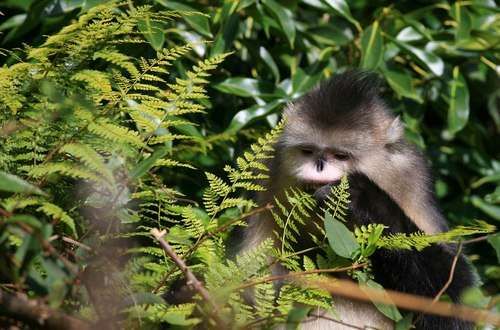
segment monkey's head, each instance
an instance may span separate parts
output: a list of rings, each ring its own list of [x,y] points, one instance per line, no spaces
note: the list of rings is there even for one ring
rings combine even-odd
[[[345,174],[365,171],[364,167],[382,167],[387,165],[388,158],[399,141],[403,140],[403,127],[399,119],[390,112],[379,97],[377,78],[372,74],[356,71],[336,75],[289,106],[285,111],[286,125],[278,145],[279,171],[287,181],[313,190],[337,181]]]

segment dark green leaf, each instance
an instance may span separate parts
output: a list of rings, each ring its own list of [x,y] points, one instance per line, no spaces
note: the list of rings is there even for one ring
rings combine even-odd
[[[412,78],[410,74],[404,71],[400,71],[392,70],[385,68],[382,71],[387,81],[393,90],[401,97],[406,97],[414,100],[420,103],[424,102],[423,101],[418,94],[417,94],[412,82]]]
[[[395,324],[395,330],[408,330],[412,329],[413,319],[414,315],[412,313],[408,313],[400,320]]]
[[[141,32],[155,50],[160,50],[163,46],[165,39],[165,34],[163,30],[162,24],[156,21],[154,21],[149,18],[144,18],[146,19],[141,19],[138,23],[138,27]]]
[[[168,0],[154,0],[158,3],[162,5],[167,8],[174,10],[185,11],[189,13],[189,15],[183,15],[183,19],[195,30],[199,33],[206,37],[212,38],[212,34],[210,30],[209,21],[208,17],[194,8],[187,5],[183,3],[180,3]]]
[[[337,220],[328,212],[326,211],[324,219],[326,234],[330,246],[335,253],[340,256],[346,258],[351,258],[355,252],[359,249],[359,245],[356,240],[353,234],[344,224]]]
[[[269,68],[273,74],[276,83],[280,81],[280,75],[278,67],[275,62],[272,56],[267,50],[267,49],[261,46],[259,49],[259,54],[261,58],[266,64]]]
[[[455,37],[457,41],[464,39],[470,39],[471,22],[471,18],[468,10],[464,7],[462,3],[458,1],[451,6],[450,12],[451,16],[455,19],[457,26],[455,30]]]
[[[254,79],[249,78],[237,77],[229,78],[218,84],[213,87],[225,93],[232,94],[244,97],[259,97],[273,94],[274,89],[271,84]]]
[[[500,208],[499,206],[490,204],[486,202],[481,198],[477,196],[472,196],[471,201],[472,199],[472,204],[494,219],[500,221]]]
[[[164,146],[159,148],[158,148],[154,153],[147,158],[141,161],[135,168],[131,170],[130,174],[130,178],[134,180],[135,179],[137,179],[141,177],[148,172],[149,169],[151,169],[156,161],[162,158],[167,154],[170,149],[170,147]]]
[[[286,325],[286,330],[293,330],[298,329],[299,325],[300,325],[302,320],[306,317],[311,309],[311,307],[303,306],[297,306],[299,307],[295,307],[288,313]]]
[[[342,16],[354,25],[355,25],[358,31],[361,31],[361,27],[358,21],[355,20],[352,15],[350,11],[350,9],[347,3],[347,1],[341,0],[321,0],[325,3],[331,8]]]
[[[453,71],[453,79],[450,83],[448,118],[448,131],[451,136],[453,136],[458,132],[464,128],[468,121],[470,109],[469,108],[469,92],[468,87],[464,78],[460,73],[458,67],[455,67]]]
[[[279,23],[283,32],[288,40],[291,48],[295,47],[294,46],[296,32],[295,29],[295,25],[292,12],[288,9],[284,7],[280,4],[273,0],[263,0],[264,6],[275,16]]]
[[[444,63],[442,59],[436,55],[432,53],[410,45],[408,43],[397,40],[391,38],[391,40],[395,42],[401,49],[407,52],[420,62],[422,64],[428,68],[431,72],[437,76],[441,76],[444,71]]]
[[[500,233],[495,233],[497,234],[489,235],[487,240],[490,245],[495,249],[498,261],[500,262]]]
[[[389,305],[376,302],[374,302],[375,307],[383,314],[389,318],[390,319],[397,322],[401,320],[402,316],[399,311],[395,305]],[[384,291],[385,296],[386,294],[384,288],[378,283],[372,280],[368,280],[365,284],[370,288],[379,290]]]
[[[251,107],[240,111],[234,116],[229,125],[225,132],[235,133],[248,124],[254,120],[261,118],[265,116],[282,104],[286,101],[282,99],[280,99],[271,102],[264,105],[255,105]]]
[[[362,33],[361,40],[361,47],[362,55],[361,59],[360,66],[365,69],[373,69],[377,68],[381,61],[383,57],[384,50],[383,43],[383,39],[380,30],[380,26],[378,21],[375,21],[371,26]]]
[[[37,187],[18,177],[18,176],[0,171],[0,191],[4,191],[17,193],[34,194],[43,195],[46,194]]]

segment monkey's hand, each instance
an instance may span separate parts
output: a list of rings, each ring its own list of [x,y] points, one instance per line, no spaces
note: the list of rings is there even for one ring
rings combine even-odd
[[[331,192],[333,186],[338,185],[340,181],[336,181],[322,186],[316,190],[315,191],[313,195],[317,203],[320,208],[324,207],[325,203],[326,198],[327,199]]]

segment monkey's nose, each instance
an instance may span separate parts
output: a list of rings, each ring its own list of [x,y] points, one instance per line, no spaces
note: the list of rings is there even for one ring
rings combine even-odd
[[[318,172],[321,172],[324,168],[324,164],[325,160],[323,158],[319,158],[316,163],[316,168]]]

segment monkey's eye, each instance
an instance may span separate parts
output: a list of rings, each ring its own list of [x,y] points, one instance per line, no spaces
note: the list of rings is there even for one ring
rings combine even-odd
[[[312,148],[302,147],[301,146],[300,150],[302,154],[308,156],[313,154],[313,150]]]
[[[342,161],[346,161],[350,158],[349,155],[349,154],[341,152],[336,152],[338,153],[334,153],[334,155],[333,155],[336,160]]]

